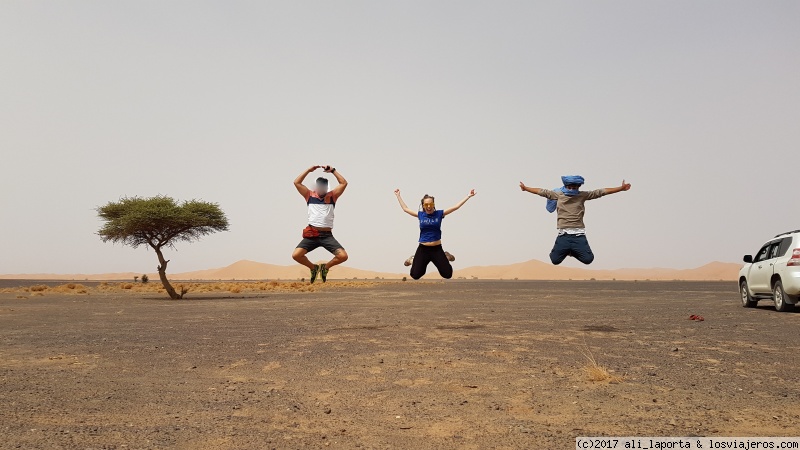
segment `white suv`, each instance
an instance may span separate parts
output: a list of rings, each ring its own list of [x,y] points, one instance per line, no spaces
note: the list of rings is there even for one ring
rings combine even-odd
[[[745,264],[739,273],[739,284],[742,306],[747,307],[755,307],[758,301],[764,299],[770,299],[774,301],[776,310],[782,312],[791,310],[800,299],[800,230],[779,234],[763,245],[755,257],[748,255],[744,256]]]

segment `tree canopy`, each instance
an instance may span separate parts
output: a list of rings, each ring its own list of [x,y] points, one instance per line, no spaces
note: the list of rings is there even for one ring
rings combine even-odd
[[[150,198],[124,198],[116,202],[110,202],[104,206],[98,208],[98,215],[106,222],[98,233],[104,242],[120,243],[135,248],[141,245],[148,245],[154,248],[160,248],[166,245],[172,247],[177,241],[194,242],[204,236],[215,232],[228,230],[229,224],[224,213],[217,204],[197,200],[185,201],[180,204],[174,199],[163,195]]]

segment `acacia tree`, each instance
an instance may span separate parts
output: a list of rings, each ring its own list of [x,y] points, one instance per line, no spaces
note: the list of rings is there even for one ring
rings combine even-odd
[[[180,204],[174,199],[163,195],[150,198],[123,198],[117,202],[111,202],[97,209],[98,214],[105,223],[98,232],[103,242],[119,243],[136,248],[142,245],[147,245],[155,251],[159,261],[157,269],[161,282],[171,299],[180,299],[185,294],[185,290],[178,294],[168,281],[166,274],[167,265],[171,261],[165,259],[162,251],[164,247],[174,248],[174,244],[181,241],[194,242],[206,235],[219,231],[227,231],[229,226],[226,216],[217,204],[197,200],[185,201]]]

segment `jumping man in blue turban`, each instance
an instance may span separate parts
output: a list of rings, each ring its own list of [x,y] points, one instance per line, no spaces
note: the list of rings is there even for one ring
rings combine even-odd
[[[557,220],[558,236],[549,257],[554,265],[560,264],[567,256],[571,256],[588,265],[592,263],[595,258],[585,235],[585,226],[583,219],[585,212],[584,202],[607,195],[629,190],[632,186],[623,180],[622,185],[618,187],[601,189],[590,191],[581,191],[580,187],[584,184],[584,178],[580,176],[562,176],[563,186],[552,190],[528,187],[520,181],[521,190],[542,196],[548,199],[546,207],[549,212],[557,211]]]

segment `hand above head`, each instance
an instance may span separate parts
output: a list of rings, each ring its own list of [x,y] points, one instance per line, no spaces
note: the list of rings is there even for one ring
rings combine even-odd
[[[399,203],[404,212],[414,217],[417,217],[418,213],[418,212],[413,210],[409,208],[402,198],[400,194],[400,189],[395,189],[395,191],[394,192]]]
[[[526,190],[526,185],[522,182],[520,181],[519,185],[521,190],[524,191]]]
[[[475,195],[476,195],[476,193],[475,189],[473,189],[469,192],[468,196],[461,200],[459,203],[452,207],[448,208],[444,210],[444,215],[446,216],[457,210],[463,206],[469,199]]]
[[[323,168],[323,171],[326,173],[332,173],[334,169],[332,166],[328,165],[320,165],[319,168]]]
[[[306,177],[320,167],[320,166],[315,165],[310,167],[302,173],[294,180],[294,184],[299,193],[305,197],[309,194],[309,189],[303,184]]]
[[[622,191],[627,191],[631,188],[631,184],[630,183],[626,183],[625,180],[623,180],[621,186],[620,186]]]

